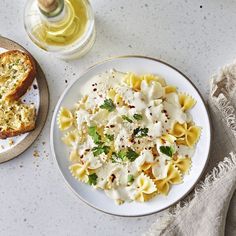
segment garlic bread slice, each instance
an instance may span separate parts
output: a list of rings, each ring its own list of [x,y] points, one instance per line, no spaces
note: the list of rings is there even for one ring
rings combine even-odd
[[[34,60],[28,54],[18,50],[8,51],[0,54],[0,99],[9,100],[17,100],[23,95],[24,95],[32,83],[35,77],[36,73],[36,69]]]

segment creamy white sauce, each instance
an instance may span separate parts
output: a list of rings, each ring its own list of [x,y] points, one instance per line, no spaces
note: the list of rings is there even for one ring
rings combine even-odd
[[[125,74],[114,71],[112,71],[95,77],[82,87],[82,95],[89,95],[84,105],[86,110],[82,109],[76,112],[78,130],[83,124],[92,125],[104,129],[104,134],[113,135],[112,150],[117,153],[121,150],[127,150],[128,147],[140,154],[134,161],[125,160],[113,163],[104,152],[97,156],[94,156],[92,149],[98,145],[93,142],[93,139],[87,134],[84,143],[78,143],[76,148],[78,151],[79,155],[83,155],[82,161],[88,163],[88,168],[92,169],[97,176],[97,183],[95,187],[103,189],[109,197],[115,200],[130,201],[135,198],[135,194],[137,194],[137,183],[136,179],[141,175],[141,166],[148,163],[152,164],[151,170],[153,175],[158,179],[163,179],[167,177],[168,163],[172,158],[161,152],[160,147],[165,146],[171,147],[182,157],[188,156],[192,157],[194,150],[182,145],[178,146],[165,140],[165,144],[161,139],[162,135],[170,131],[172,124],[177,121],[181,123],[193,121],[191,115],[187,112],[183,112],[179,103],[178,97],[177,93],[165,94],[165,90],[159,83],[155,82],[148,83],[145,81],[141,81],[141,91],[135,91],[122,81]],[[108,110],[98,108],[104,103],[107,91],[111,88],[120,95],[127,106],[118,106],[110,112]],[[134,129],[147,128],[148,132],[146,136],[140,138],[134,137]],[[153,147],[157,149],[158,156],[154,156],[152,152]],[[133,117],[138,114],[142,118],[137,120]],[[134,178],[134,182],[129,182],[130,175]],[[112,145],[108,143],[103,145]],[[129,119],[124,119],[124,116]],[[88,87],[90,88],[88,93]]]

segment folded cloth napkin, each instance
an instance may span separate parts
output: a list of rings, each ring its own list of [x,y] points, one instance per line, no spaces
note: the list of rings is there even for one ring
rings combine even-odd
[[[236,235],[236,146],[236,62],[222,68],[219,73],[211,78],[211,91],[208,105],[211,115],[213,134],[213,141],[209,161],[204,176],[201,181],[187,198],[182,201],[172,208],[158,216],[157,221],[152,225],[150,229],[145,235],[148,236],[190,236],[207,236]]]

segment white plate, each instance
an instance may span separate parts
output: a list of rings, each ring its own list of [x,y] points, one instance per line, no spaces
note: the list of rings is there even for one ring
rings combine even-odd
[[[49,102],[49,94],[46,79],[40,67],[36,61],[37,72],[36,77],[27,92],[21,97],[21,101],[25,103],[30,104],[31,103],[35,105],[37,114],[36,127],[33,131],[20,135],[10,138],[3,140],[2,138],[0,141],[0,163],[11,160],[22,153],[33,143],[40,133],[45,123],[47,115]],[[24,51],[29,54],[24,48],[15,42],[8,39],[0,36],[0,53],[10,50],[20,50]]]
[[[59,100],[55,109],[52,121],[51,130],[51,147],[61,172],[70,187],[79,198],[91,206],[106,213],[122,216],[139,216],[151,214],[162,210],[170,206],[178,201],[188,193],[198,181],[202,173],[207,162],[210,148],[211,138],[211,130],[209,118],[205,105],[199,93],[192,83],[179,71],[167,64],[155,59],[135,56],[129,56],[112,59],[96,65],[91,68],[72,84],[68,87]],[[148,73],[158,74],[164,77],[169,84],[177,86],[180,91],[186,92],[194,97],[197,101],[196,106],[192,109],[191,113],[197,125],[202,127],[202,132],[201,137],[197,145],[196,151],[192,159],[192,167],[189,175],[184,176],[184,182],[181,184],[172,186],[168,196],[158,196],[149,202],[141,203],[131,202],[133,203],[126,203],[120,206],[115,204],[112,199],[108,198],[103,191],[93,189],[88,185],[77,181],[71,174],[68,168],[70,164],[68,158],[68,150],[62,142],[61,139],[61,134],[56,121],[59,110],[61,106],[72,108],[77,101],[81,98],[81,87],[94,76],[113,68],[125,72],[130,71],[141,74]]]

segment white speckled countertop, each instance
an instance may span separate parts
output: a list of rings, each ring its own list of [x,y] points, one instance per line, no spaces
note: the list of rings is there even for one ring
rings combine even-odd
[[[236,30],[236,2],[232,0],[197,1],[185,0],[141,0],[115,0],[91,1],[96,15],[97,38],[94,46],[88,55],[78,60],[70,62],[64,62],[41,50],[32,44],[23,28],[23,7],[25,1],[9,0],[0,0],[0,34],[18,42],[29,50],[39,62],[45,72],[49,86],[51,98],[50,112],[47,123],[41,135],[31,148],[14,160],[0,165],[0,235],[58,235],[84,235],[91,235],[114,236],[127,235],[131,236],[139,235],[146,230],[157,217],[155,215],[137,218],[123,218],[112,216],[96,211],[79,200],[66,186],[51,156],[49,146],[49,127],[54,107],[60,95],[67,85],[77,78],[82,71],[97,62],[112,56],[131,54],[145,55],[161,59],[173,65],[189,76],[205,97],[207,93],[209,76],[221,66],[233,60],[236,54],[235,34]],[[39,157],[32,156],[35,150],[39,151]]]

